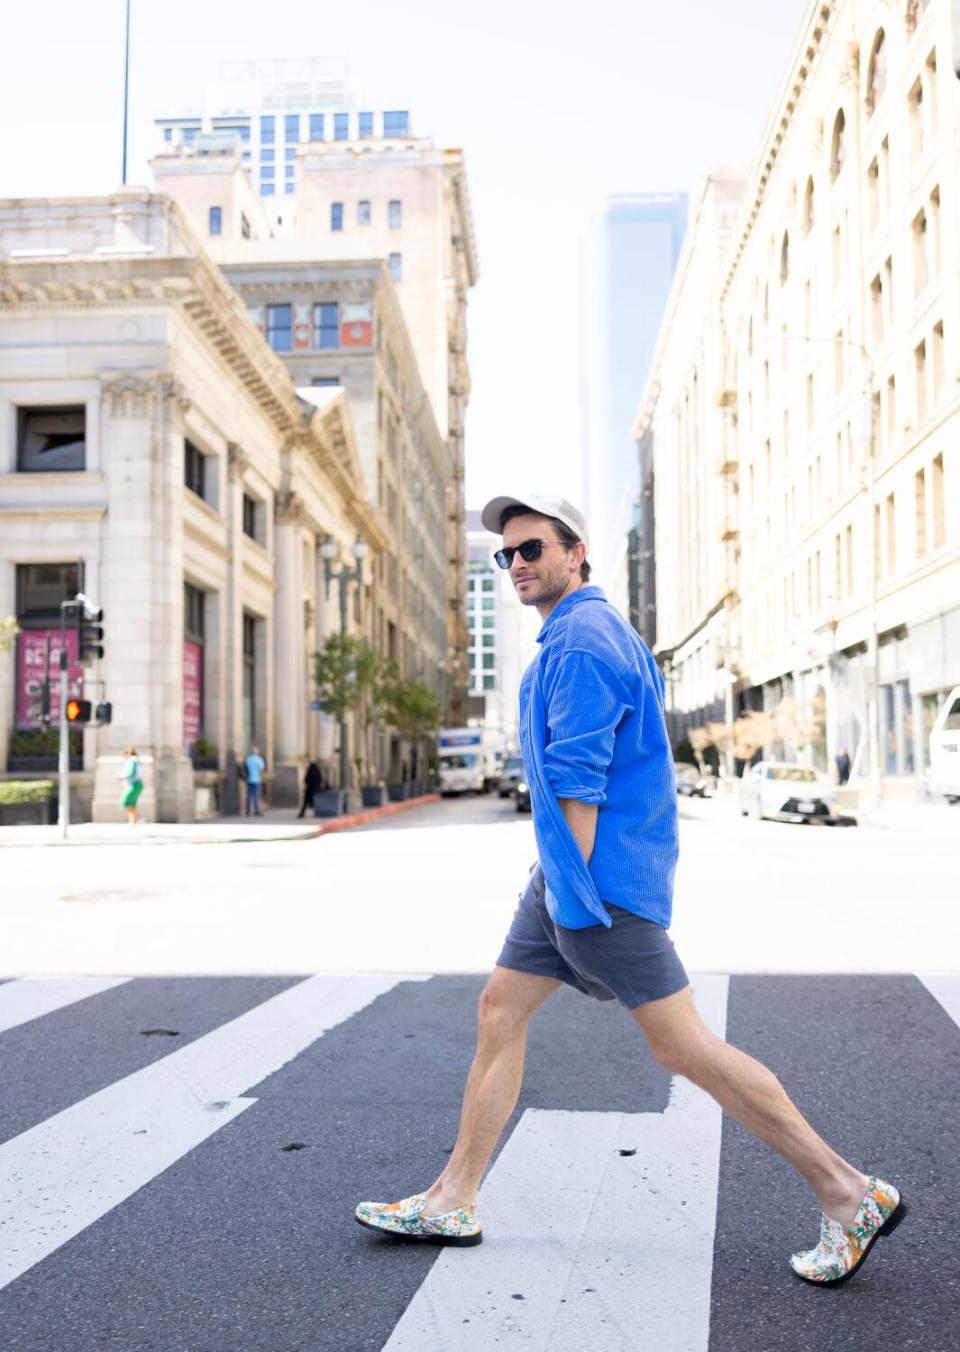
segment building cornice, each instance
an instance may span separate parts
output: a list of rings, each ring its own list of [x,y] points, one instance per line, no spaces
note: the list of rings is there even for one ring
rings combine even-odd
[[[763,136],[760,151],[752,167],[747,181],[752,190],[748,195],[735,231],[725,278],[720,291],[721,303],[725,300],[738,266],[765,200],[768,185],[793,116],[822,47],[830,22],[838,7],[838,0],[812,0],[800,31],[800,36],[784,82]]]

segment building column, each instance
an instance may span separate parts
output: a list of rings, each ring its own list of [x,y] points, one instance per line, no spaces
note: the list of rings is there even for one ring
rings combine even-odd
[[[275,522],[275,551],[277,587],[274,608],[274,682],[273,701],[274,751],[272,805],[277,806],[296,806],[300,800],[300,785],[306,758],[306,696],[302,559],[302,533],[305,520],[303,505],[292,493],[277,499]]]

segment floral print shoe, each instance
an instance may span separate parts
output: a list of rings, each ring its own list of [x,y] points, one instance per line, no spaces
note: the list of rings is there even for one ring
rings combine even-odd
[[[851,1226],[846,1228],[823,1214],[821,1220],[820,1241],[814,1249],[793,1254],[789,1261],[795,1274],[803,1280],[816,1285],[837,1285],[852,1277],[865,1260],[874,1242],[879,1236],[891,1234],[908,1212],[906,1201],[894,1186],[871,1176],[867,1191]]]
[[[411,1197],[394,1203],[361,1202],[356,1209],[355,1218],[360,1224],[400,1239],[450,1246],[473,1246],[482,1242],[482,1234],[476,1214],[476,1204],[472,1203],[437,1216],[423,1216],[426,1194],[416,1194]]]

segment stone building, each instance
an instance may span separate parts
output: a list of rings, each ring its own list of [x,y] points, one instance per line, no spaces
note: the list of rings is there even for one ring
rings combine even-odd
[[[196,813],[237,806],[235,763],[254,742],[265,754],[276,802],[292,802],[307,758],[332,758],[334,730],[309,706],[311,654],[338,623],[336,597],[325,597],[319,545],[330,536],[349,565],[357,538],[368,548],[363,591],[353,624],[370,625],[372,580],[388,540],[368,499],[345,393],[341,388],[317,391],[317,404],[299,396],[287,370],[248,317],[245,307],[170,200],[135,188],[109,197],[0,202],[0,612],[19,617],[18,653],[0,656],[0,768],[21,771],[46,765],[36,739],[36,654],[59,628],[60,602],[80,588],[105,608],[105,656],[82,677],[88,694],[104,690],[114,709],[110,726],[84,732],[73,778],[79,816],[119,820],[117,772],[123,747],[134,743],[146,767],[145,813],[160,820],[191,820]]]
[[[952,21],[949,0],[890,4],[872,0],[811,4],[747,188],[724,262],[718,312],[724,375],[702,398],[728,411],[728,424],[710,415],[714,453],[697,462],[703,494],[731,505],[718,527],[735,545],[738,637],[723,653],[739,705],[767,708],[792,697],[813,726],[802,746],[785,746],[826,768],[839,748],[848,747],[858,772],[911,792],[927,764],[929,727],[944,693],[960,679],[960,368],[957,140],[960,129],[960,87],[952,69]],[[684,631],[681,596],[665,601],[658,558],[658,644]],[[693,717],[706,685],[693,678],[681,714]],[[684,665],[696,655],[673,652],[675,689],[684,689]],[[691,480],[681,477],[679,495],[694,491]],[[704,596],[699,615],[705,623],[711,600]]]
[[[191,119],[187,140],[176,119],[160,120],[164,141],[152,165],[156,186],[178,200],[218,263],[270,265],[383,260],[391,276],[420,374],[451,464],[446,488],[447,572],[447,651],[444,674],[453,722],[463,717],[468,634],[465,622],[464,424],[470,389],[466,342],[467,296],[479,274],[463,151],[435,147],[429,139],[413,136],[407,112],[364,113],[345,106],[303,107],[295,80],[285,92],[282,68],[273,73],[268,107],[262,101],[262,89],[251,84],[251,101],[240,113],[237,90],[229,112]],[[278,155],[283,154],[284,191],[280,196]]]

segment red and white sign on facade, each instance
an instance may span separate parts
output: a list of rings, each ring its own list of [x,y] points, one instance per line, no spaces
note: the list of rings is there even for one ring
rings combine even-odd
[[[183,647],[183,749],[189,753],[201,735],[203,654],[201,644],[185,641]]]
[[[49,673],[50,683],[50,726],[57,726],[60,714],[60,683],[59,660],[61,648],[61,631],[57,630],[29,630],[21,632],[17,639],[17,730],[26,731],[42,727],[43,683]],[[77,633],[70,629],[63,637],[68,657],[68,697],[82,698],[84,669],[76,663],[78,648]]]
[[[373,345],[373,305],[368,304],[342,304],[341,309],[341,327],[340,342],[342,347],[368,347]]]
[[[295,350],[310,350],[312,342],[311,309],[309,305],[297,303],[293,308],[293,346]]]

